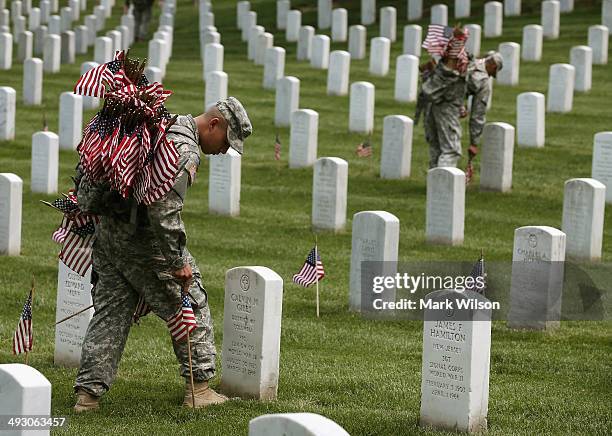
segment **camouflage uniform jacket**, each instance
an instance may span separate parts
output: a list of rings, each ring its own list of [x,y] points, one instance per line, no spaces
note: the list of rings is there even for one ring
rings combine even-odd
[[[467,84],[467,96],[472,96],[472,100],[470,112],[469,126],[470,134],[470,144],[478,145],[486,122],[487,103],[490,95],[489,76],[486,70],[484,59],[477,59],[470,62],[468,68],[466,80]]]

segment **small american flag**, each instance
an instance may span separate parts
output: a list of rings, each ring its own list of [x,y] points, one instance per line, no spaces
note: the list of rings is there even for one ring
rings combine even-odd
[[[325,274],[323,265],[316,246],[309,253],[305,262],[300,271],[293,276],[293,282],[304,287],[308,287],[312,284],[317,282],[324,278]],[[316,265],[315,262],[315,255],[316,257]]]
[[[463,34],[459,36],[454,36],[454,30],[452,27],[434,24],[428,26],[428,32],[425,40],[422,45],[430,55],[437,55],[441,57],[446,57],[458,60],[458,68],[463,71],[467,67],[468,59],[465,49],[465,45],[468,35],[467,29],[463,29]]]
[[[141,296],[137,304],[135,311],[133,315],[133,323],[134,323],[138,324],[140,318],[146,316],[151,310],[150,306],[147,304],[143,296]]]
[[[372,148],[369,139],[366,139],[366,140],[358,145],[356,149],[356,153],[358,157],[367,157],[372,156]]]
[[[33,343],[32,324],[32,290],[30,293],[23,308],[21,316],[13,338],[13,354],[17,355],[22,353],[31,351]]]
[[[62,249],[59,255],[60,260],[68,267],[83,277],[92,263],[92,246],[95,239],[95,226],[93,217],[79,214],[75,218],[69,233],[64,240]]]
[[[275,160],[280,160],[281,156],[281,145],[280,140],[278,134],[276,134],[275,142],[274,146],[274,150]]]
[[[74,87],[74,93],[76,94],[103,98],[107,90],[107,85],[115,84],[113,82],[125,83],[127,78],[122,73],[124,54],[123,50],[116,53],[113,61],[102,64],[88,71],[81,76]]]
[[[69,217],[64,216],[60,225],[58,229],[53,233],[52,238],[53,241],[59,244],[63,244],[70,231],[71,226],[73,222],[67,218]]]
[[[484,295],[486,288],[486,275],[484,267],[484,260],[482,254],[480,258],[476,263],[471,271],[470,276],[474,278],[475,281],[481,277],[481,281],[485,284],[483,287],[476,286],[476,282],[473,286],[467,287],[467,289]]]
[[[181,308],[177,312],[171,319],[166,322],[174,341],[179,342],[186,338],[188,333],[190,333],[196,328],[197,324],[193,310],[187,294],[183,294],[181,298],[182,302]]]

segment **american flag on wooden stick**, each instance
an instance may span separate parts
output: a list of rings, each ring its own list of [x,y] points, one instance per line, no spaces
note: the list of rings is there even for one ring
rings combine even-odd
[[[179,342],[187,338],[187,333],[193,331],[197,326],[195,315],[187,294],[183,294],[181,298],[182,303],[181,306],[177,312],[171,319],[166,322],[174,341]]]
[[[147,315],[151,310],[150,306],[147,304],[143,296],[141,296],[137,304],[135,311],[133,315],[133,323],[134,323],[138,324],[141,317],[143,317]]]
[[[114,60],[110,62],[102,64],[88,71],[81,76],[74,87],[74,94],[103,98],[107,90],[107,86],[113,83],[115,79],[115,75],[119,75],[124,62],[118,58],[119,53],[117,53]],[[124,79],[118,76],[117,79]]]
[[[484,259],[481,253],[480,258],[473,267],[472,272],[471,270],[470,276],[474,279],[475,283],[473,286],[467,287],[467,289],[484,295],[486,290],[486,276],[484,264]],[[476,285],[479,283],[484,283],[484,286],[480,287]],[[480,280],[477,279],[480,278]]]
[[[275,139],[274,150],[275,161],[276,160],[280,160],[281,156],[281,145],[279,137],[277,132]]]
[[[63,242],[63,246],[59,256],[60,260],[68,267],[83,277],[92,263],[92,246],[95,239],[95,225],[93,219],[89,216],[78,214],[75,218],[70,230]]]
[[[26,353],[32,350],[33,341],[32,324],[32,292],[31,290],[24,306],[20,319],[13,337],[13,354],[17,355],[26,352]]]
[[[293,282],[304,287],[307,287],[323,279],[325,275],[324,268],[316,246],[315,246],[308,255],[304,264],[299,272],[293,276]]]
[[[366,139],[361,143],[357,146],[356,151],[357,156],[360,157],[367,157],[372,156],[372,148],[369,139]]]

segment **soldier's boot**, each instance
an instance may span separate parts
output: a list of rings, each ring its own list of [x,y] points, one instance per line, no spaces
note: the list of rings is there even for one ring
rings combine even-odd
[[[193,390],[195,401],[195,408],[202,408],[210,405],[224,403],[222,402],[228,401],[228,397],[218,393],[209,387],[208,382],[204,381],[205,382],[194,382]],[[183,406],[189,408],[194,408],[191,385],[190,381],[187,380],[184,399]]]
[[[90,394],[84,390],[78,388],[77,395],[77,401],[74,407],[74,411],[78,413],[89,411],[91,410],[95,410],[99,408],[99,399],[101,398]]]

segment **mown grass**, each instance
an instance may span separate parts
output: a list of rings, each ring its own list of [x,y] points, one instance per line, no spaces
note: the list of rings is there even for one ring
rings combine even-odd
[[[347,312],[351,216],[361,210],[386,210],[400,218],[400,260],[474,260],[482,247],[488,260],[510,261],[514,228],[525,225],[548,225],[560,228],[564,181],[576,177],[590,177],[593,135],[612,128],[611,66],[593,66],[593,91],[575,94],[573,112],[562,115],[547,114],[545,149],[515,149],[513,191],[507,194],[479,192],[477,179],[466,195],[465,242],[460,248],[425,245],[425,181],[428,153],[421,126],[414,128],[412,175],[408,180],[380,180],[379,172],[382,119],[389,114],[414,115],[414,106],[393,101],[394,58],[401,53],[401,35],[406,15],[406,2],[378,1],[378,6],[398,6],[398,41],[392,45],[392,72],[383,79],[369,76],[367,60],[351,62],[351,81],[368,80],[377,86],[373,159],[357,159],[353,151],[362,136],[348,133],[348,97],[325,97],[326,72],[311,69],[307,63],[295,61],[296,46],[285,42],[283,32],[276,32],[274,1],[252,0],[252,9],[258,11],[258,22],[274,33],[275,44],[287,48],[286,73],[301,79],[300,107],[315,109],[320,115],[318,156],[339,156],[349,161],[348,223],[346,232],[318,236],[327,276],[321,284],[321,319],[315,319],[314,290],[299,288],[290,282],[313,242],[310,224],[312,169],[288,170],[288,129],[279,129],[284,151],[280,163],[273,160],[274,126],[274,93],[261,88],[263,69],[246,61],[246,46],[235,27],[235,1],[214,1],[216,23],[225,47],[225,71],[230,75],[229,93],[242,99],[255,127],[242,163],[241,214],[233,220],[207,213],[207,170],[205,165],[187,199],[184,216],[191,250],[198,260],[208,287],[219,352],[222,344],[223,284],[225,270],[238,265],[265,265],[285,278],[278,400],[272,402],[238,401],[196,412],[180,409],[183,384],[163,321],[150,316],[132,330],[115,385],[105,397],[100,411],[86,416],[72,415],[74,370],[53,366],[54,320],[57,273],[56,247],[49,237],[59,222],[59,215],[37,201],[54,197],[30,194],[30,136],[41,128],[43,108],[22,106],[22,64],[0,73],[0,85],[16,88],[18,96],[16,140],[0,144],[0,171],[16,173],[24,179],[22,256],[0,259],[0,286],[3,303],[0,309],[0,362],[21,362],[23,358],[10,355],[10,340],[33,273],[36,277],[37,291],[34,307],[35,347],[30,363],[46,375],[53,384],[52,414],[70,416],[68,434],[247,434],[248,420],[265,413],[308,411],[327,415],[353,434],[396,435],[430,433],[418,428],[422,324],[418,322],[375,322]],[[611,322],[564,322],[556,332],[511,332],[502,321],[493,323],[489,411],[490,434],[608,434],[612,431]],[[588,26],[600,23],[601,1],[580,1],[573,14],[561,16],[561,38],[545,42],[543,58],[540,63],[521,63],[520,85],[512,88],[496,86],[488,121],[516,122],[516,95],[527,90],[546,93],[549,64],[569,61],[570,47],[586,43]],[[189,1],[180,0],[175,21],[174,52],[164,85],[175,92],[167,105],[172,112],[199,114],[203,110],[204,98],[196,13]],[[44,103],[51,130],[57,130],[59,93],[70,90],[78,77],[80,64],[93,56],[91,51],[55,75],[45,74]],[[523,16],[504,19],[504,37],[482,40],[482,52],[506,41],[521,42],[522,26],[539,22],[539,1],[523,1]],[[77,157],[74,152],[60,151],[60,188],[67,189]],[[316,25],[315,1],[293,0],[292,6],[303,10],[303,24]],[[334,1],[335,7],[348,7],[350,24],[359,22],[359,1]],[[605,226],[603,260],[612,261],[612,236],[608,218]],[[473,17],[465,22],[483,23],[482,1],[473,1]],[[117,6],[106,28],[117,26],[121,10]],[[132,48],[135,56],[147,56],[145,43]],[[368,40],[379,33],[376,25],[368,28]],[[346,43],[333,43],[331,49],[346,49]],[[424,1],[426,18],[433,1]]]

